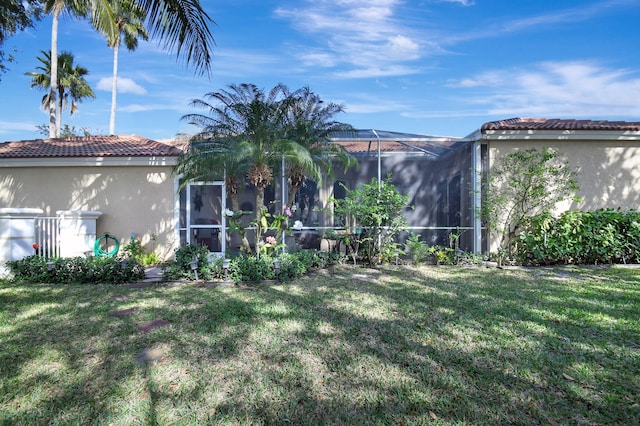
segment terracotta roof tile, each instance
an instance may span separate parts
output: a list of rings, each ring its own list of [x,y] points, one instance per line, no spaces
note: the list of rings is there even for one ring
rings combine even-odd
[[[0,143],[0,158],[56,158],[79,157],[143,157],[178,156],[180,152],[178,148],[136,135],[113,135],[111,136],[96,136],[50,139],[39,139]]]
[[[425,143],[419,142],[405,143],[398,141],[390,141],[386,140],[380,142],[380,151],[383,153],[423,153],[435,155],[441,155],[452,149],[457,142],[455,141],[450,141],[438,143]],[[342,146],[348,152],[354,155],[377,155],[377,139],[369,141],[333,141],[338,145]]]
[[[512,118],[508,119],[488,122],[482,125],[481,131],[492,130],[581,130],[604,131],[640,131],[640,122],[611,121],[603,120],[586,120],[564,119],[528,118]]]

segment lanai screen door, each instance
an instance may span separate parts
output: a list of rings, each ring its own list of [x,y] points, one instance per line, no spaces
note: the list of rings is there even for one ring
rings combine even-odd
[[[196,183],[190,184],[180,192],[180,235],[181,245],[188,244],[195,244],[207,246],[210,252],[222,254],[226,252],[226,218],[223,213],[226,208],[226,191],[223,181],[214,181],[216,182]]]

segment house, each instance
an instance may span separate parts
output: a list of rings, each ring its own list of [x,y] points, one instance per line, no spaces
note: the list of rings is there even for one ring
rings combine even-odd
[[[293,235],[299,246],[320,247],[324,231],[342,225],[332,212],[330,198],[345,197],[344,187],[353,188],[372,179],[385,179],[388,174],[400,191],[410,195],[410,207],[404,212],[410,224],[410,231],[419,233],[430,244],[448,245],[454,233],[460,248],[467,251],[488,251],[492,248],[475,213],[481,204],[481,180],[504,154],[520,149],[551,147],[564,153],[573,167],[578,167],[581,202],[558,206],[559,210],[574,208],[589,210],[607,207],[637,209],[640,199],[640,123],[579,120],[513,118],[485,123],[466,138],[446,137],[366,130],[335,136],[333,142],[341,145],[358,159],[359,167],[346,171],[336,168],[334,176],[326,178],[319,184],[308,179],[296,196],[293,221],[298,220],[305,226]],[[177,247],[187,243],[205,244],[212,252],[221,254],[238,248],[239,240],[226,237],[227,219],[223,213],[227,207],[226,189],[222,181],[192,183],[181,189],[173,168],[181,151],[179,147],[133,135],[120,135],[0,143],[0,217],[3,209],[30,209],[31,215],[52,217],[61,212],[96,212],[95,236],[111,233],[125,244],[135,232],[148,250],[153,249],[164,259],[169,258]],[[286,180],[279,175],[265,194],[265,204],[276,210],[286,193]],[[240,196],[241,210],[252,211],[255,200],[252,188],[248,186]],[[0,245],[13,236],[0,234]]]
[[[564,154],[570,167],[579,170],[578,182],[581,189],[577,195],[583,200],[578,203],[571,201],[557,207],[557,213],[572,208],[586,211],[604,208],[638,209],[640,205],[640,122],[608,121],[531,118],[512,118],[484,123],[477,131],[466,137],[478,145],[481,152],[482,171],[489,172],[502,156],[517,150],[533,148],[540,150],[544,147],[552,148]],[[495,243],[491,245],[485,240],[483,244],[483,251],[490,251],[496,247]]]
[[[92,216],[97,219],[95,234],[99,236],[107,233],[116,236],[124,245],[134,232],[148,248],[154,247],[160,256],[167,258],[171,255],[176,244],[175,224],[177,215],[176,202],[176,183],[172,171],[181,150],[175,147],[135,135],[96,136],[61,139],[42,139],[0,143],[0,205],[9,221],[16,213],[16,209],[29,209],[42,212],[33,216],[55,217],[60,215],[73,216],[74,211],[85,217]],[[0,239],[6,239],[9,228],[5,225],[0,232]],[[34,241],[23,241],[29,249]],[[81,252],[91,247],[77,248]]]

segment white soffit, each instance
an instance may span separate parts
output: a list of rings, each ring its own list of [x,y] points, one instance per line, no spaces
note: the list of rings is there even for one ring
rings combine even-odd
[[[154,167],[163,166],[175,166],[177,162],[177,157],[66,157],[62,158],[8,158],[0,159],[0,168],[17,167],[99,167],[144,166]]]

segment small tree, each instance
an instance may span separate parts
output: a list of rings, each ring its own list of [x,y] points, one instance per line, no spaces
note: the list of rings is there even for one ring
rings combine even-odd
[[[577,170],[571,169],[561,153],[545,146],[541,152],[535,149],[521,150],[505,155],[497,165],[490,172],[490,177],[485,184],[486,196],[482,203],[481,216],[490,232],[498,238],[499,244],[498,262],[501,263],[510,252],[512,244],[519,230],[523,230],[529,218],[538,214],[550,214],[558,203],[568,200],[579,201],[575,194],[580,188],[577,182]]]
[[[342,199],[333,199],[335,214],[345,218],[345,225],[348,230],[348,238],[353,239],[347,243],[353,248],[353,255],[359,252],[365,261],[372,265],[380,262],[380,254],[385,248],[394,243],[395,237],[407,227],[407,221],[401,212],[407,207],[409,197],[398,192],[396,188],[390,181],[390,176],[385,181],[378,183],[377,179],[372,179],[370,183],[361,185],[352,190],[346,188],[346,197]]]

